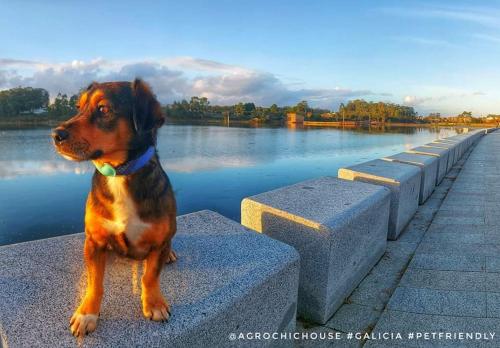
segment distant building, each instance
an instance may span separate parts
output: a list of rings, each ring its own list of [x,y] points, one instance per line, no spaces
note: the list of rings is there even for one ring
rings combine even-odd
[[[33,109],[33,114],[41,114],[47,112],[47,109],[45,108],[39,108],[34,110]]]
[[[47,109],[45,108],[37,108],[37,109],[25,111],[22,111],[21,114],[36,114],[34,115],[42,114],[47,112]]]
[[[490,115],[486,117],[486,121],[489,122],[500,122],[500,116],[492,115]]]
[[[304,116],[295,112],[291,112],[287,113],[287,123],[292,124],[303,124],[304,122]]]
[[[321,118],[326,119],[332,119],[337,117],[336,113],[334,112],[326,112],[324,113],[320,114]]]

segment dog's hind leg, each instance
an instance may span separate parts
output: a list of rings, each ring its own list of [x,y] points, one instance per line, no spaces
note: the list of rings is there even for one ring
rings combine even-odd
[[[159,278],[164,264],[170,252],[170,248],[166,247],[160,250],[152,250],[145,261],[145,270],[142,279],[142,291],[141,295],[143,311],[144,316],[150,320],[159,321],[165,321],[169,319],[170,315],[170,307],[167,301],[164,297],[161,291]]]
[[[87,286],[85,295],[80,305],[73,315],[70,321],[71,332],[77,337],[82,336],[95,330],[97,326],[97,322],[103,293],[103,283],[106,258],[106,249],[97,245],[95,242],[86,237],[84,248],[84,255],[87,272]]]

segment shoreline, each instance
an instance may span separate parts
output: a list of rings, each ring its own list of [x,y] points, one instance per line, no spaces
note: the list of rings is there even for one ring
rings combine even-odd
[[[304,121],[303,124],[289,124],[277,121],[263,122],[252,120],[232,120],[229,123],[224,120],[214,119],[187,119],[185,120],[166,118],[166,124],[179,125],[196,125],[237,126],[253,127],[257,128],[262,127],[304,128],[312,127],[315,128],[331,128],[354,129],[380,128],[403,127],[435,128],[444,127],[466,127],[474,128],[491,127],[496,127],[498,123],[473,123],[469,124],[463,123],[450,123],[446,122],[438,123],[407,123],[395,122],[379,123],[368,125],[356,125],[349,123],[344,125],[340,122],[332,121]],[[0,129],[5,130],[11,129],[44,128],[52,128],[68,118],[56,119],[52,119],[42,116],[36,120],[32,117],[21,117],[14,120],[0,118]]]

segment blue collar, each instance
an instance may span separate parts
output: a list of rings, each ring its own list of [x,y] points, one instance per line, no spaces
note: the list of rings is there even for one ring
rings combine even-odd
[[[155,153],[155,148],[151,145],[142,155],[137,158],[130,161],[124,163],[116,167],[111,166],[110,164],[106,163],[99,167],[95,162],[93,162],[97,169],[102,175],[107,176],[130,175],[137,171],[143,167],[148,163]]]

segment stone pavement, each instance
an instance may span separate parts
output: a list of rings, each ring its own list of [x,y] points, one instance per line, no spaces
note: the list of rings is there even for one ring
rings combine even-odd
[[[303,340],[297,342],[297,346],[370,346],[426,347],[431,346],[500,346],[500,150],[500,132],[494,132],[483,137],[476,146],[471,148],[448,174],[424,205],[420,206],[415,216],[397,241],[389,241],[385,255],[331,319],[323,326],[313,326],[299,321],[297,329],[305,333],[319,332],[333,334],[339,332],[342,340]],[[433,339],[408,339],[408,334],[439,332],[455,334],[464,333],[464,337]],[[345,339],[348,332],[370,333],[368,340]],[[401,333],[402,339],[378,339],[384,333]],[[490,340],[465,339],[467,333],[486,335]],[[490,339],[490,332],[495,334],[494,340]]]

